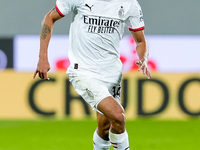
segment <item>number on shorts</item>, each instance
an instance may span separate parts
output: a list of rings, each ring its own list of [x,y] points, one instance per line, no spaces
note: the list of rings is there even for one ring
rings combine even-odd
[[[121,87],[119,86],[115,86],[111,89],[113,89],[113,97],[119,96],[120,98]]]

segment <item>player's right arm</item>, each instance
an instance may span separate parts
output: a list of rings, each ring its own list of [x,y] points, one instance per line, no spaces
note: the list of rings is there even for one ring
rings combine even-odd
[[[48,49],[49,41],[50,41],[53,30],[54,23],[58,20],[62,18],[62,17],[57,11],[55,7],[53,9],[46,14],[42,22],[42,27],[40,35],[40,46],[39,59],[36,71],[35,72],[33,78],[35,78],[37,74],[42,79],[50,80],[49,79],[47,73],[50,69],[50,65],[48,59]]]

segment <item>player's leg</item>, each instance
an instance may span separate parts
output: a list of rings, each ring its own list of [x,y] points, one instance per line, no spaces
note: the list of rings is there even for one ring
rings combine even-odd
[[[94,150],[109,150],[111,145],[110,141],[109,140],[109,136],[110,122],[104,115],[99,113],[98,111],[97,113],[97,121],[98,127],[95,131],[93,135],[93,142]]]
[[[114,85],[104,85],[106,84],[101,81],[87,76],[80,76],[76,75],[78,76],[69,76],[70,81],[79,95],[81,95],[87,103],[91,105],[94,108],[96,108],[101,111],[110,122],[111,123],[111,127],[109,131],[109,138],[112,142],[113,143],[113,147],[117,150],[128,150],[128,136],[125,129],[125,120],[124,111],[120,104],[111,96],[111,92],[107,91]],[[117,94],[118,92],[120,90],[117,90]],[[100,136],[96,136],[97,138]]]
[[[113,97],[109,96],[110,97],[107,97],[101,101],[99,103],[97,107],[98,107],[98,110],[100,110],[110,122],[111,124],[111,126],[109,132],[109,138],[114,149],[117,150],[129,150],[129,146],[128,135],[125,128],[125,117],[124,110],[122,107]]]
[[[109,141],[109,135],[108,137],[109,133],[110,125],[111,125],[109,119],[108,121],[107,117],[104,117],[106,116],[98,112],[97,113],[97,126],[98,124],[97,132],[99,136],[103,139],[107,141]]]

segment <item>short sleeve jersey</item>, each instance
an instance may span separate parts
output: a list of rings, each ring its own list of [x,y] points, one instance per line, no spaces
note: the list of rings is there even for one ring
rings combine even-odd
[[[72,74],[83,73],[89,74],[96,78],[112,82],[113,76],[120,74],[122,69],[122,64],[120,60],[119,45],[120,41],[123,37],[125,28],[129,28],[129,30],[133,31],[137,31],[141,30],[145,28],[142,11],[140,6],[136,0],[57,0],[55,5],[58,12],[63,17],[69,13],[69,12],[73,12],[74,16],[70,28],[70,43],[68,55],[70,60],[70,65],[67,71],[68,75]]]

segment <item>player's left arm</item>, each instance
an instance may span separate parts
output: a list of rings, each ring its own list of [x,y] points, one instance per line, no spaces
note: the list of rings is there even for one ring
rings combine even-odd
[[[137,64],[139,68],[140,69],[137,69],[142,71],[144,75],[146,75],[149,80],[151,77],[150,71],[149,71],[148,67],[147,63],[148,65],[148,57],[149,53],[147,44],[145,36],[143,30],[139,30],[141,31],[131,31],[131,33],[137,45],[136,49],[137,51],[138,57],[139,55],[139,59],[140,60],[136,61],[136,65]]]

